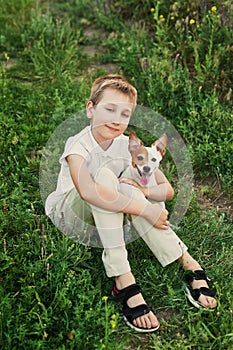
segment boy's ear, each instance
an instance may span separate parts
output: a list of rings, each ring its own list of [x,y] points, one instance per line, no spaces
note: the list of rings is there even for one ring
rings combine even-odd
[[[139,139],[135,133],[135,132],[131,131],[133,132],[130,132],[129,139],[129,144],[128,148],[130,153],[135,151],[140,148],[140,147],[144,145],[142,141]]]
[[[156,147],[156,150],[160,152],[162,156],[164,156],[166,152],[167,142],[167,135],[165,134],[164,133],[161,137],[152,144],[152,147]]]
[[[93,111],[94,107],[93,102],[89,100],[86,105],[86,108],[87,118],[92,119],[93,115]]]

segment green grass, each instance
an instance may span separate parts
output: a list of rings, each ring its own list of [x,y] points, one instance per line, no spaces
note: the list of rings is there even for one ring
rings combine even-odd
[[[139,335],[126,327],[119,313],[119,305],[114,304],[109,295],[112,281],[106,277],[101,260],[101,250],[82,246],[65,237],[56,229],[45,215],[39,189],[39,172],[41,156],[47,141],[57,126],[77,111],[83,110],[89,94],[92,81],[99,75],[104,73],[103,69],[89,70],[89,64],[113,62],[118,64],[119,72],[124,74],[139,90],[139,104],[149,107],[161,113],[174,125],[188,146],[194,169],[196,185],[208,176],[217,177],[220,188],[228,202],[232,201],[232,126],[232,35],[233,15],[229,6],[230,1],[224,2],[224,14],[222,8],[223,2],[217,1],[205,7],[206,2],[177,2],[176,7],[166,0],[158,2],[148,1],[119,1],[117,6],[114,2],[83,1],[52,2],[29,0],[6,1],[0,0],[1,85],[0,104],[0,257],[0,348],[5,350],[38,349],[110,349],[193,349],[229,350],[233,348],[232,291],[232,219],[221,208],[200,209],[194,194],[189,209],[181,223],[178,233],[188,246],[192,255],[200,261],[214,281],[219,304],[215,313],[204,313],[191,307],[185,299],[182,282],[182,272],[176,263],[163,269],[153,257],[148,248],[140,240],[129,244],[129,258],[138,283],[142,285],[146,299],[153,306],[161,322],[161,329],[154,335]],[[92,60],[81,52],[87,40],[84,34],[90,24],[105,31],[107,39],[95,39],[94,45],[103,45],[105,51]],[[171,181],[176,184],[176,170],[168,156],[166,170]],[[208,189],[214,202],[219,194],[210,184],[204,184],[201,195]],[[186,28],[183,18],[196,16],[199,12],[199,22]],[[151,136],[142,131],[145,142],[150,142]],[[176,28],[171,22],[176,11]],[[217,8],[217,14],[210,9],[215,4]]]

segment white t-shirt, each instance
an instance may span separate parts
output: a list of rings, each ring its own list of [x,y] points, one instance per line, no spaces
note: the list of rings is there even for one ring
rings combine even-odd
[[[74,188],[74,184],[70,174],[69,166],[66,158],[68,155],[75,154],[82,156],[86,161],[88,169],[94,181],[97,172],[100,168],[105,167],[109,168],[118,178],[131,162],[131,156],[128,150],[128,137],[124,135],[121,135],[114,139],[112,143],[107,150],[103,150],[93,137],[91,129],[91,126],[88,126],[79,133],[69,138],[66,143],[64,152],[59,161],[61,165],[60,173],[59,173],[56,190],[50,194],[46,200],[45,207],[46,214],[49,215],[58,202],[62,200],[67,192]]]

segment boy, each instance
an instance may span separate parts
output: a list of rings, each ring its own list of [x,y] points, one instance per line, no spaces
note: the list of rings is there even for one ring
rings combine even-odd
[[[125,243],[123,226],[125,214],[130,215],[137,231],[148,245],[161,264],[165,266],[176,260],[180,262],[185,270],[190,270],[187,280],[187,291],[189,299],[195,306],[213,309],[216,305],[213,292],[208,287],[208,279],[201,267],[189,254],[185,245],[169,227],[168,214],[167,210],[157,203],[152,204],[149,200],[161,202],[172,199],[173,195],[173,189],[161,170],[156,170],[154,175],[158,186],[150,188],[146,198],[140,186],[124,179],[119,181],[119,176],[131,161],[128,149],[128,139],[124,134],[137,102],[137,90],[120,75],[108,75],[99,78],[93,83],[91,94],[86,106],[87,116],[90,120],[90,125],[78,134],[68,139],[61,160],[61,169],[58,180],[56,191],[50,194],[46,201],[46,212],[54,223],[58,227],[65,233],[74,237],[82,234],[82,222],[94,222],[99,236],[94,238],[100,241],[104,248],[102,257],[107,276],[116,278],[112,292],[116,301],[121,301],[123,305],[123,314],[128,325],[139,332],[151,332],[159,329],[159,323],[154,313],[146,304],[143,298],[140,287],[136,284],[128,261]]]

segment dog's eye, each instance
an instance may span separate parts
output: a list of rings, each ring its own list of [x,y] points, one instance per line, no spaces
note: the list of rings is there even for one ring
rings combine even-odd
[[[143,156],[139,155],[138,157],[137,155],[137,159],[140,161],[144,160],[143,159]]]
[[[153,157],[151,160],[152,162],[156,162],[156,158]]]

